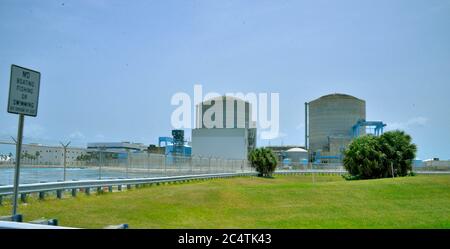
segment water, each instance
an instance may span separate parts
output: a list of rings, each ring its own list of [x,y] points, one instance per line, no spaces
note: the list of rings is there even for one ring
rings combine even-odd
[[[34,183],[45,182],[53,182],[62,181],[64,177],[64,168],[21,168],[20,173],[20,184]],[[99,179],[99,174],[100,172],[98,168],[66,168],[66,180],[90,180]],[[0,168],[0,185],[12,185],[14,182],[14,168]],[[108,170],[102,169],[101,174],[103,179],[111,179],[124,178],[127,176],[125,172],[121,171],[113,170]],[[128,173],[128,177],[145,177],[149,175],[146,174]],[[152,174],[152,176],[157,176],[157,174]]]

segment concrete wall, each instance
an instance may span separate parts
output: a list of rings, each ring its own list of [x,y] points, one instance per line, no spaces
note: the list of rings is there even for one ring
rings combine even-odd
[[[366,110],[365,101],[349,95],[341,94],[332,94],[324,96],[309,103],[309,139],[310,149],[313,153],[318,150],[328,151],[330,150],[329,137],[351,137],[352,126],[360,119],[366,119]],[[335,142],[333,149],[337,147]],[[340,141],[344,141],[347,139],[340,139]]]
[[[251,104],[240,99],[228,96],[220,96],[204,102],[196,106],[196,128],[252,128],[251,125],[255,123],[251,121],[252,109]],[[217,126],[211,126],[204,121],[205,113],[208,118],[213,110],[215,113],[213,120],[217,122]]]
[[[202,128],[200,129],[192,129],[192,155],[220,157],[226,159],[247,159],[248,151],[248,130],[244,128],[224,129],[211,129]]]

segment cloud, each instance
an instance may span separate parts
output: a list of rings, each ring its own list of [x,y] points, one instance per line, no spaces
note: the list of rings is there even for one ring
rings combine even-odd
[[[70,139],[77,140],[84,140],[86,138],[84,134],[83,133],[79,131],[74,131],[76,132],[71,133],[69,136]]]
[[[403,130],[408,129],[414,127],[421,127],[426,126],[429,120],[428,118],[419,116],[420,117],[415,117],[408,120],[404,122],[396,122],[388,123],[387,129],[392,130],[396,130],[398,129]]]
[[[48,138],[45,136],[45,128],[42,126],[38,124],[35,124],[31,123],[24,126],[24,130],[23,131],[24,135],[22,135],[26,138],[33,139]]]

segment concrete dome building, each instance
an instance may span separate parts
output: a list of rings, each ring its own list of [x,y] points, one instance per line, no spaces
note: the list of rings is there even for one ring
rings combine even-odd
[[[256,147],[256,124],[252,119],[252,107],[250,103],[241,99],[229,96],[219,96],[200,103],[196,106],[196,128],[192,130],[192,154],[197,156],[218,157],[228,159],[241,159],[246,160],[249,152]]]
[[[256,124],[252,119],[252,107],[250,103],[241,99],[230,96],[219,96],[199,103],[196,107],[196,128],[255,128]],[[213,123],[208,119],[211,115]]]
[[[301,163],[308,159],[308,154],[307,150],[301,148],[295,147],[297,148],[292,148],[285,151],[284,152],[284,158],[288,158],[293,163]]]
[[[308,150],[314,153],[318,152],[323,154],[334,155],[341,154],[344,149],[352,141],[352,128],[358,121],[366,119],[366,103],[364,100],[345,94],[337,94],[326,95],[307,103],[309,108],[308,115],[309,143]]]

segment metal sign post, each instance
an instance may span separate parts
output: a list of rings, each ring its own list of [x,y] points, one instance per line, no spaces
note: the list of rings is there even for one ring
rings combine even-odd
[[[20,170],[20,166],[21,152],[23,133],[24,119],[24,115],[20,113],[19,117],[18,132],[16,146],[16,154],[15,167],[14,182],[14,186],[13,207],[12,214],[13,218],[17,213],[18,199],[18,194]]]
[[[23,134],[24,120],[24,115],[36,117],[37,116],[40,82],[40,73],[36,71],[18,66],[12,64],[11,71],[9,92],[7,112],[15,114],[19,114],[18,130],[16,144],[16,151],[15,170],[13,203],[12,216],[14,217],[17,213],[18,204],[20,168],[21,151]]]

